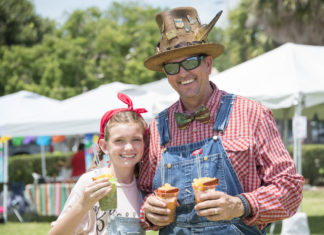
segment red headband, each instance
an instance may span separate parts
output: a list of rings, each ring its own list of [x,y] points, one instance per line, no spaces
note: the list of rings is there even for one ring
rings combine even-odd
[[[118,93],[117,96],[121,101],[128,105],[128,108],[123,108],[111,110],[106,112],[103,116],[101,120],[100,129],[100,135],[98,140],[98,144],[101,138],[102,140],[104,137],[104,132],[105,126],[111,117],[116,114],[120,112],[127,111],[131,111],[137,113],[140,117],[144,119],[141,114],[142,113],[146,113],[147,111],[147,110],[143,108],[133,109],[133,104],[131,99],[126,95],[122,93]]]

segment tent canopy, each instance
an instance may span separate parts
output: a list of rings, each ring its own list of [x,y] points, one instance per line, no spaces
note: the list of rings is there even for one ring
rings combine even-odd
[[[153,93],[153,92],[141,90],[138,85],[134,85],[115,82],[109,84],[103,85],[97,88],[71,98],[62,101],[59,106],[52,107],[40,113],[29,111],[29,119],[18,118],[15,122],[4,123],[1,135],[18,136],[66,135],[71,135],[91,133],[98,133],[99,131],[100,120],[104,113],[109,110],[128,106],[117,98],[117,93],[121,92],[129,95],[132,99],[134,108],[145,107],[149,112],[142,115],[148,123],[153,119],[152,109],[155,101],[162,99],[162,95]],[[38,110],[43,110],[36,102],[35,105]]]
[[[12,134],[7,132],[6,128],[21,122],[34,122],[38,115],[39,115],[50,110],[57,109],[60,105],[60,101],[43,96],[32,92],[26,91],[21,91],[0,97],[0,108],[1,112],[0,119],[0,136],[8,135],[12,136]]]
[[[298,104],[299,96],[303,97],[304,104],[303,114],[307,114],[311,118],[316,114],[320,119],[324,119],[324,67],[322,63],[324,59],[324,46],[311,46],[288,43],[271,51],[218,74],[213,72],[209,78],[221,89],[256,100],[273,109],[275,117],[281,117],[285,118],[292,117],[294,113],[294,106]],[[126,105],[117,99],[117,93],[122,92],[130,96],[135,108],[146,108],[149,112],[143,115],[147,122],[151,121],[153,116],[175,102],[179,96],[170,86],[167,79],[162,80],[138,86],[116,82],[104,85],[90,91],[60,102],[45,98],[40,103],[34,98],[31,107],[13,100],[4,106],[3,101],[14,94],[6,96],[0,98],[0,108],[6,112],[7,117],[0,115],[0,135],[18,136],[53,135],[69,135],[99,132],[100,117],[108,110]],[[42,97],[34,93],[34,97]],[[24,91],[20,94],[29,94]]]
[[[294,107],[298,102],[299,96],[303,97],[304,114],[311,116],[316,113],[324,119],[323,111],[311,107],[324,104],[324,78],[323,80],[324,68],[323,64],[324,58],[324,46],[318,46],[300,45],[291,43],[287,43],[279,47],[262,55],[236,66],[221,73],[211,77],[211,80],[215,82],[219,88],[235,94],[245,96],[260,102],[266,106],[274,110],[274,113],[280,115],[287,114],[291,117],[294,112],[288,108]],[[283,109],[278,112],[277,109]]]

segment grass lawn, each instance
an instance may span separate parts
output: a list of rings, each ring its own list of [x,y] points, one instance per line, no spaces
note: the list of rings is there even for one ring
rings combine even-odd
[[[324,235],[324,189],[315,191],[307,190],[304,191],[304,198],[302,204],[302,211],[306,213],[308,217],[308,221],[311,233],[311,235]],[[5,224],[0,224],[0,235],[42,235],[47,234],[50,228],[50,222],[31,222],[25,223],[13,222],[9,222]],[[281,223],[276,223],[275,235],[280,235],[281,227]],[[147,232],[147,235],[157,235],[157,232]]]

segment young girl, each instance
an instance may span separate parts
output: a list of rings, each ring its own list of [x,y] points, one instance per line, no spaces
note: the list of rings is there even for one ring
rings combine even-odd
[[[111,191],[112,187],[110,182],[106,179],[92,180],[95,175],[95,171],[91,171],[83,174],[77,182],[65,204],[64,208],[57,220],[52,223],[52,228],[49,233],[50,235],[77,234],[89,234],[93,235],[102,234],[145,234],[139,223],[139,214],[142,198],[137,186],[134,172],[143,155],[145,142],[145,137],[147,126],[141,114],[148,111],[144,109],[133,109],[132,102],[129,97],[123,94],[119,93],[118,98],[125,103],[128,104],[128,108],[124,108],[112,110],[105,113],[101,120],[99,142],[100,150],[99,155],[108,154],[111,164],[104,171],[112,174],[118,179],[117,186],[117,209],[108,211],[102,211],[99,206],[98,200]]]

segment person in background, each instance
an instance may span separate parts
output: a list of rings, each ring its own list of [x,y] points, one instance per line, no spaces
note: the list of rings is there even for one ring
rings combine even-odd
[[[72,155],[74,156],[71,157],[67,167],[70,168],[72,168],[71,177],[72,181],[76,181],[80,176],[86,172],[85,161],[85,152],[84,148],[85,146],[83,143],[79,143],[77,152]]]
[[[112,190],[112,186],[107,177],[101,179],[93,180],[96,175],[96,170],[89,171],[81,176],[77,182],[64,206],[64,208],[56,221],[51,224],[51,229],[48,235],[67,235],[74,234],[79,235],[87,234],[91,235],[122,234],[136,234],[141,235],[145,233],[140,224],[139,217],[139,212],[143,199],[137,186],[137,181],[135,176],[138,169],[138,165],[142,158],[144,151],[147,129],[147,125],[140,113],[148,112],[144,109],[133,109],[131,98],[119,92],[118,98],[129,106],[126,108],[115,109],[107,112],[102,116],[100,127],[100,136],[98,142],[100,147],[98,156],[102,159],[104,154],[109,155],[111,164],[101,169],[106,174],[113,174],[117,179],[117,208],[113,210],[102,211],[99,205],[98,201]]]
[[[145,156],[140,172],[139,187],[148,194],[141,210],[141,221],[146,228],[159,229],[161,234],[265,234],[267,224],[290,217],[295,214],[301,202],[304,179],[297,173],[294,162],[283,144],[271,111],[260,103],[219,89],[209,78],[212,70],[213,60],[224,52],[224,47],[217,43],[207,42],[207,37],[222,12],[219,12],[209,24],[201,25],[196,9],[189,7],[181,7],[162,12],[155,17],[162,37],[156,47],[156,53],[144,62],[145,67],[151,70],[165,73],[171,86],[180,96],[179,100],[157,115],[150,125],[150,137],[149,154]],[[152,192],[164,183],[168,183],[180,189],[178,197],[179,206],[176,211],[175,222],[169,223],[170,210],[166,206],[166,201],[155,196]],[[196,205],[192,185],[193,180],[200,177],[219,178],[219,184],[216,189],[202,195],[200,201]]]

